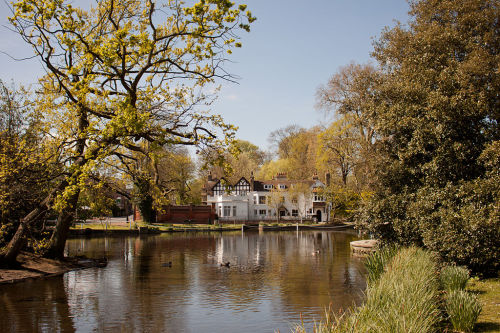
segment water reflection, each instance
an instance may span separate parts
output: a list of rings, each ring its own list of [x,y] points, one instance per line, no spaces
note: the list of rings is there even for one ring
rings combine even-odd
[[[306,325],[312,326],[329,304],[335,309],[345,308],[360,300],[365,285],[361,262],[350,257],[349,243],[357,237],[347,232],[312,232],[240,233],[208,234],[168,234],[146,237],[77,239],[68,242],[67,250],[70,255],[83,254],[92,257],[108,256],[110,262],[105,269],[91,269],[71,272],[62,277],[0,287],[0,304],[3,314],[0,319],[1,331],[41,331],[80,332],[95,331],[208,332],[272,332],[277,329],[287,333],[292,324],[300,321],[301,314]],[[230,261],[230,267],[220,265]]]

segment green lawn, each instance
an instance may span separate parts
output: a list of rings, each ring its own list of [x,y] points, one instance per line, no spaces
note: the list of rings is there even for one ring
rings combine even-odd
[[[467,289],[477,294],[482,305],[482,311],[475,327],[475,332],[495,332],[500,333],[500,278],[491,278],[493,279],[477,280],[472,280],[468,285]]]

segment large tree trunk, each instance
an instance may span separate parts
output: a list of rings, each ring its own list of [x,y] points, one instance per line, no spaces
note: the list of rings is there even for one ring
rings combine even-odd
[[[67,199],[66,205],[63,208],[58,217],[56,226],[50,240],[49,246],[44,256],[49,258],[62,259],[64,256],[64,250],[70,227],[75,215],[77,204],[81,190],[78,187]],[[80,169],[82,167],[89,161],[84,156],[86,144],[86,139],[82,135],[88,127],[87,112],[83,109],[81,109],[79,114],[78,125],[78,138],[76,146],[76,156],[79,156],[75,162],[77,169],[71,177],[71,181],[75,183],[79,183],[79,178],[82,173]],[[98,150],[94,150],[93,154],[97,154]]]
[[[64,255],[65,244],[68,236],[70,227],[75,215],[77,204],[79,198],[80,190],[78,190],[73,194],[72,194],[68,200],[67,206],[63,210],[58,217],[56,226],[50,240],[49,247],[45,253],[44,257],[56,259],[62,259]]]

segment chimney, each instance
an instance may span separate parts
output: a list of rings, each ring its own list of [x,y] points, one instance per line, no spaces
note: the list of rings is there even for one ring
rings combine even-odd
[[[316,171],[313,175],[312,180],[318,180],[319,179],[317,174]]]
[[[254,173],[255,172],[251,171],[250,182],[250,191],[254,191]]]
[[[212,175],[210,171],[207,177],[207,180],[210,181],[214,180],[212,179]]]
[[[328,187],[330,186],[331,176],[329,172],[328,171],[325,175],[325,180],[327,188]]]

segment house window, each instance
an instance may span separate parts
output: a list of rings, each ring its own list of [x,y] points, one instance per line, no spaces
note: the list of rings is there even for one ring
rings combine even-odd
[[[222,216],[228,217],[226,216],[231,216],[231,206],[224,206],[224,215]]]
[[[265,216],[266,214],[266,210],[265,209],[263,210],[259,210],[259,215]]]
[[[297,204],[298,200],[297,202],[297,198],[292,198],[292,202],[293,204]]]
[[[264,184],[264,189],[268,190],[273,188],[273,185],[271,184]]]
[[[279,184],[279,189],[286,189],[286,185],[282,184]]]
[[[285,197],[283,196],[280,197],[280,202],[283,203],[285,202]]]
[[[237,206],[233,206],[233,216],[237,216]]]
[[[253,199],[253,203],[254,205],[257,204],[257,196],[254,196]]]
[[[292,215],[293,217],[297,217],[298,215],[298,210],[294,209],[292,209]]]
[[[323,197],[321,195],[315,194],[314,195],[314,201],[316,202],[320,202],[324,201]]]
[[[272,211],[270,210],[268,210],[268,215],[271,216],[272,215]]]
[[[259,204],[265,204],[266,202],[266,196],[259,196]]]

